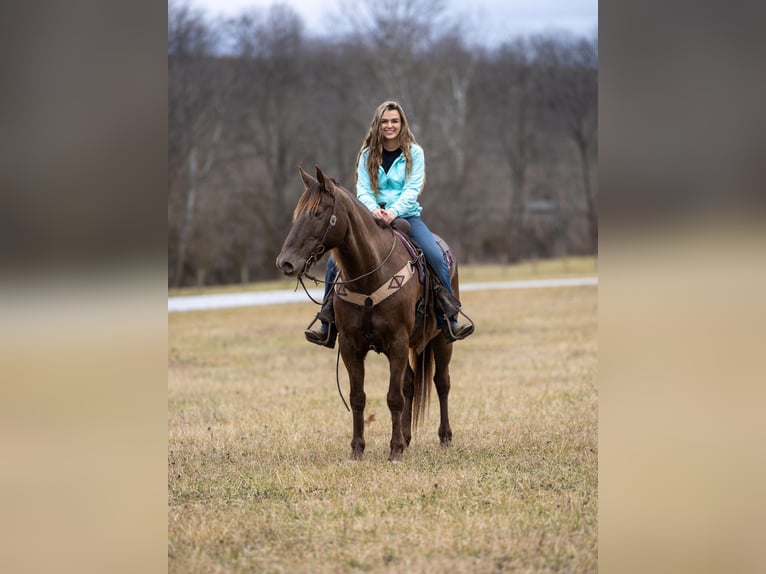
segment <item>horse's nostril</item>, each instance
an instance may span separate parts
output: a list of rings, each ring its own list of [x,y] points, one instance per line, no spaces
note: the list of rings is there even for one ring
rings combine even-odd
[[[294,269],[293,265],[290,262],[286,261],[281,264],[280,268],[284,274],[289,275],[293,273]]]

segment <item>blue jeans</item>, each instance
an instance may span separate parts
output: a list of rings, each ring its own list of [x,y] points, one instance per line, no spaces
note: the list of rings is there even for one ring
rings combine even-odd
[[[427,261],[431,266],[448,292],[452,294],[451,284],[449,274],[449,268],[444,254],[434,238],[432,233],[419,216],[406,218],[411,228],[410,234],[412,238],[421,248]]]
[[[427,261],[437,274],[441,282],[450,294],[453,294],[449,274],[449,268],[445,257],[441,249],[434,238],[432,233],[419,216],[414,216],[405,218],[410,225],[410,236],[421,248]],[[324,298],[327,299],[332,283],[335,279],[337,272],[337,266],[333,257],[329,255],[325,277],[325,285]],[[437,319],[441,325],[442,319],[440,315]]]

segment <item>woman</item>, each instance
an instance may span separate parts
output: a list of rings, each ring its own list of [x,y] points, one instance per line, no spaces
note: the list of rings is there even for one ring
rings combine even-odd
[[[444,314],[437,312],[437,322],[447,340],[451,342],[465,338],[473,332],[473,324],[458,325],[457,319],[460,303],[452,293],[448,265],[432,234],[420,217],[422,208],[417,199],[425,182],[425,167],[423,150],[416,142],[402,108],[396,101],[387,101],[379,105],[375,112],[369,129],[357,157],[356,188],[357,197],[372,213],[374,217],[390,224],[398,217],[404,218],[409,224],[411,237],[421,248],[426,259],[436,273],[441,284],[435,291],[438,303]],[[321,322],[319,330],[305,330],[306,339],[311,342],[332,348],[337,334],[334,327],[333,298],[328,294],[337,273],[337,268],[334,259],[330,256],[327,266],[324,304],[318,316]],[[448,322],[443,315],[449,316]]]

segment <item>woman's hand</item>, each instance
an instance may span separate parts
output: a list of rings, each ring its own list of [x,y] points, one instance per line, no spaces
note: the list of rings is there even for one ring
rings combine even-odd
[[[376,218],[381,220],[390,225],[396,217],[395,211],[388,209],[376,209],[372,211],[372,215]]]

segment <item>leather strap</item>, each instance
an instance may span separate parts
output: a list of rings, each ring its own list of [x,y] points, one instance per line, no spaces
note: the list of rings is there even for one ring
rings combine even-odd
[[[335,293],[342,299],[361,307],[365,306],[365,303],[368,298],[372,300],[372,306],[375,306],[387,298],[395,293],[407,283],[415,273],[415,265],[409,261],[391,277],[389,281],[380,286],[376,291],[369,295],[355,292],[346,288],[345,284],[335,284]]]

